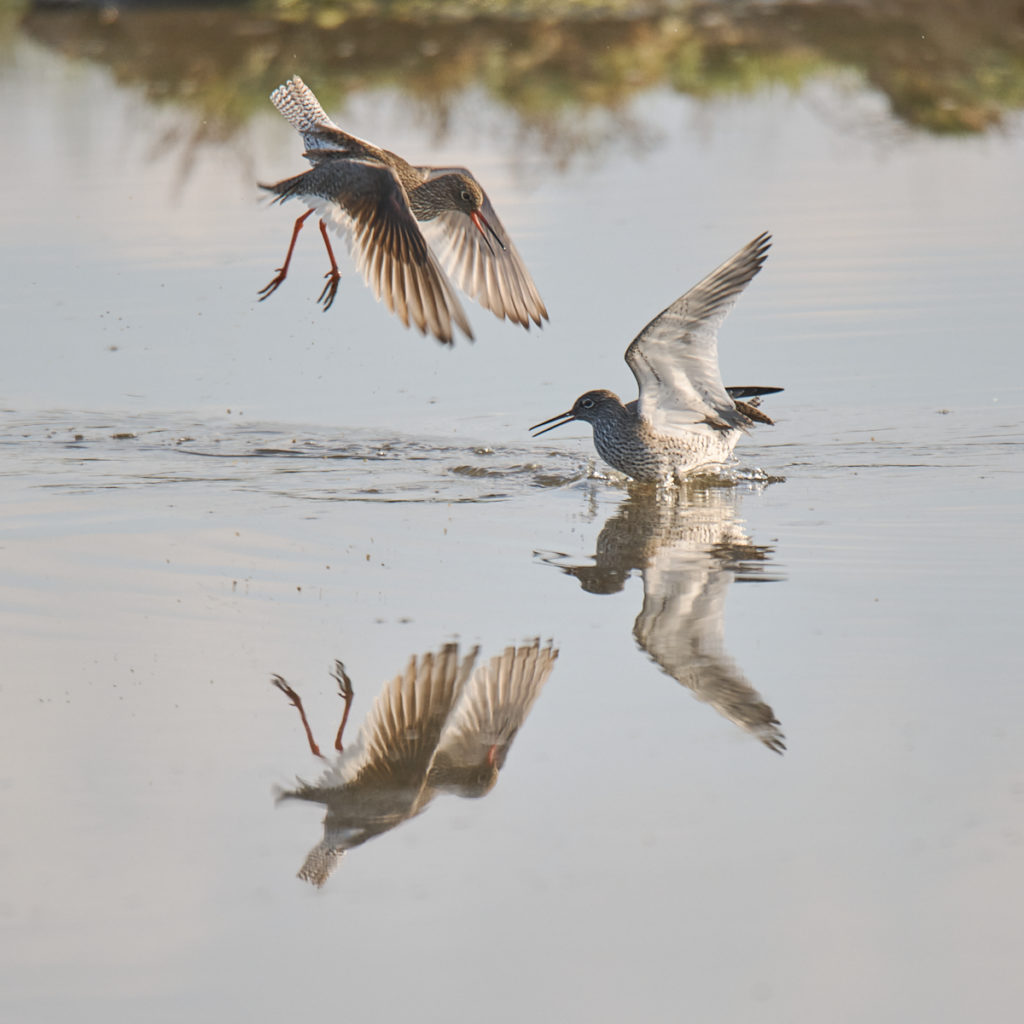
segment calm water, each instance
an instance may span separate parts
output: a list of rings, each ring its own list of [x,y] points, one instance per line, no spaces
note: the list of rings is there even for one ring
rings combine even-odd
[[[1024,821],[1019,577],[1024,566],[1024,358],[1021,354],[1024,124],[1004,91],[978,97],[931,51],[913,66],[913,24],[884,24],[863,41],[837,4],[804,21],[780,4],[777,18],[736,13],[595,24],[305,25],[221,11],[198,37],[181,12],[17,12],[3,22],[0,201],[4,373],[0,389],[0,703],[1,1012],[6,1021],[282,1019],[331,1011],[367,1020],[1013,1021],[1022,998]],[[264,98],[289,73],[303,74],[341,125],[421,162],[469,164],[484,182],[552,311],[544,331],[523,332],[466,303],[478,340],[447,351],[386,315],[348,266],[333,310],[317,309],[324,260],[315,230],[304,232],[288,282],[265,304],[254,299],[281,261],[296,210],[267,207],[254,186],[302,170],[299,141]],[[526,430],[595,385],[630,392],[622,351],[649,318],[766,227],[776,246],[720,334],[726,383],[785,385],[728,474],[695,482],[671,502],[610,480],[579,429],[532,441]],[[449,681],[443,733],[407,709],[425,755],[389,747],[397,814],[349,799],[348,851],[319,889],[295,875],[324,835],[323,808],[274,796],[325,771],[271,675],[282,674],[302,697],[313,734],[327,753],[343,707],[330,671],[341,658],[355,685],[348,747],[392,679],[450,642],[478,652],[474,679]],[[482,693],[490,659],[538,639],[558,652],[548,677]],[[443,785],[426,768],[468,735],[501,771],[492,789]],[[955,46],[945,24],[924,26],[927,47]],[[1015,54],[1021,28],[1008,13],[1003,46]],[[913,77],[917,107],[895,88]],[[377,837],[356,842],[373,812]]]

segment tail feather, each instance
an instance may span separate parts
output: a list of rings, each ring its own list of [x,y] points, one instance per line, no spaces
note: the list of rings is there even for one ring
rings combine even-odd
[[[728,395],[733,399],[736,409],[751,421],[774,426],[774,421],[758,409],[760,402],[760,396],[782,392],[784,388],[771,386],[732,386],[726,388]],[[751,401],[740,401],[745,398]]]
[[[307,195],[305,188],[307,176],[312,172],[308,171],[269,185],[260,183],[259,188],[275,194],[272,203],[281,203],[297,195]]]
[[[775,425],[773,420],[757,408],[758,402],[756,398],[749,403],[733,399],[737,410],[752,421],[759,422],[768,425]]]
[[[298,76],[294,77],[274,90],[270,95],[270,100],[286,120],[298,131],[303,134],[325,127],[335,129],[339,128],[327,115],[313,93]]]
[[[324,885],[339,863],[344,855],[345,851],[333,846],[326,839],[312,848],[297,875],[298,878],[320,888]]]

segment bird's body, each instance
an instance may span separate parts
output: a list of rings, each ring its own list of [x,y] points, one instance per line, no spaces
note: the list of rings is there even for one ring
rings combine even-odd
[[[611,391],[600,390],[588,393],[601,411],[592,421],[595,448],[604,461],[640,482],[658,482],[673,474],[680,475],[705,465],[722,463],[729,458],[741,431],[737,429],[689,432],[686,436],[658,435],[639,413],[637,400],[624,405]]]
[[[446,644],[440,652],[411,658],[406,669],[381,689],[354,745],[341,748],[341,729],[335,744],[340,753],[316,782],[299,781],[297,786],[281,793],[279,797],[317,803],[325,806],[324,837],[310,852],[298,876],[320,887],[346,852],[420,814],[441,793],[480,798],[494,787],[513,741],[539,695],[559,652],[536,641],[529,645],[510,647],[481,666],[475,666],[478,651],[475,647],[460,661],[457,644]],[[298,697],[283,679],[275,677],[274,682],[300,710],[312,751],[319,756]],[[351,688],[340,664],[339,677],[349,686],[347,702],[351,699]]]
[[[335,296],[340,278],[325,229],[331,227],[349,241],[358,269],[375,293],[403,322],[450,344],[453,322],[471,339],[472,330],[445,272],[452,275],[460,287],[496,315],[527,327],[547,319],[547,311],[525,266],[480,184],[466,168],[415,166],[394,153],[345,132],[328,117],[308,87],[297,76],[271,93],[272,103],[302,136],[311,170],[265,187],[281,201],[300,197],[311,209],[297,220],[285,262],[260,296],[266,299],[285,279],[296,237],[309,212],[317,211],[332,264],[320,299],[328,309]]]
[[[629,346],[625,358],[639,385],[639,399],[625,404],[612,392],[605,389],[590,390],[576,400],[571,410],[535,425],[536,436],[577,419],[592,424],[595,447],[603,460],[639,482],[662,482],[682,477],[700,468],[728,462],[738,440],[755,422],[773,423],[757,408],[760,396],[782,390],[776,387],[726,387],[721,383],[717,352],[717,330],[743,289],[761,268],[770,245],[770,235],[762,234],[651,321]]]

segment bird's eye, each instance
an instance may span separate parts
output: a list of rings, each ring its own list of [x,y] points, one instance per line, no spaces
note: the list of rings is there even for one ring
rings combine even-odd
[[[466,189],[461,192],[461,197],[463,201],[467,202],[467,203],[472,201],[472,198],[470,194]]]
[[[582,407],[586,409],[590,409],[594,407],[595,404],[593,400],[588,398],[584,398],[581,402]]]

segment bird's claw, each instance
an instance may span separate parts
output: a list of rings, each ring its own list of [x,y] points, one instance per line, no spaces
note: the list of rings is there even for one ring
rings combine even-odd
[[[339,694],[345,701],[350,701],[354,695],[354,688],[342,662],[336,660],[334,672],[332,674],[338,684]]]
[[[328,310],[333,303],[339,286],[341,275],[337,270],[331,269],[324,275],[327,280],[325,285],[317,301],[323,305],[324,311]]]
[[[301,702],[297,694],[281,675],[274,675],[271,680],[272,684],[288,697],[292,705],[297,707],[300,706]]]
[[[258,291],[259,301],[262,301],[269,297],[283,282],[286,278],[287,274],[286,268],[278,268],[273,279],[265,286]]]

